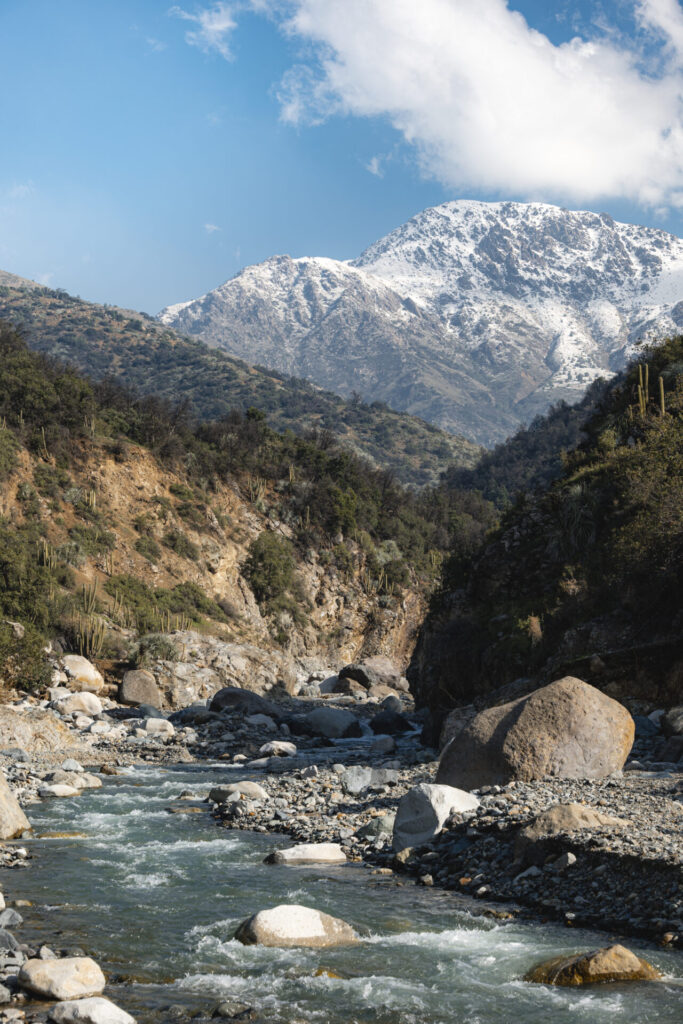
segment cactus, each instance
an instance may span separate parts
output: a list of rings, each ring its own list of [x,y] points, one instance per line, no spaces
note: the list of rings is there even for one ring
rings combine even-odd
[[[665,395],[664,382],[663,376],[659,374],[659,388],[660,410],[661,415],[664,416],[666,413]]]
[[[265,480],[259,476],[253,477],[250,475],[248,478],[248,483],[251,502],[255,504],[258,501],[262,500],[265,494],[266,486]]]
[[[85,620],[79,616],[77,632],[79,651],[82,656],[92,659],[100,656],[103,648],[106,634],[103,620],[89,616]]]
[[[85,497],[85,504],[91,511],[95,511],[97,507],[97,502],[96,493],[94,489],[90,489],[87,493]]]
[[[89,586],[83,583],[81,590],[81,601],[85,614],[90,616],[95,612],[97,604],[97,581],[95,581]]]
[[[38,563],[53,571],[57,565],[57,556],[55,550],[47,541],[43,536],[37,542]]]

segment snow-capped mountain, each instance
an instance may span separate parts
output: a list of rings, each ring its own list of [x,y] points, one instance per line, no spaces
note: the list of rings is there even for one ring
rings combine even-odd
[[[159,316],[163,322],[254,363],[313,380],[348,397],[354,390],[367,400],[380,400],[486,444],[499,440],[557,399],[576,400],[595,377],[608,376],[627,362],[638,341],[683,328],[683,241],[667,232],[619,223],[607,215],[563,210],[553,205],[456,201],[425,210],[347,263],[324,258],[276,256],[244,271],[197,300],[167,307]]]

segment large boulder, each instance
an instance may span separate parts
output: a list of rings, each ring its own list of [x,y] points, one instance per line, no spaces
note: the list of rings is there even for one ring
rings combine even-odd
[[[249,780],[245,780],[221,785],[210,790],[209,795],[209,800],[214,803],[225,803],[235,798],[239,798],[243,796],[248,799],[257,800],[269,800],[269,793],[260,785],[256,782]]]
[[[683,735],[683,706],[678,706],[671,709],[662,717],[660,722],[662,730],[667,737]]]
[[[278,721],[282,718],[281,710],[272,702],[251,691],[232,686],[221,688],[211,699],[210,710],[214,712],[229,711],[240,711],[245,715],[264,714]]]
[[[129,1014],[104,997],[92,997],[81,999],[64,1001],[57,1004],[49,1011],[48,1019],[56,1024],[135,1024],[135,1019]]]
[[[570,835],[576,832],[591,829],[611,829],[615,827],[627,827],[629,823],[625,820],[613,817],[592,807],[576,803],[554,805],[540,813],[533,822],[521,830],[515,842],[515,855],[518,859],[525,857],[527,861],[537,861],[542,863],[545,858],[546,846],[542,841],[559,835]],[[532,848],[538,855],[530,857],[529,852]]]
[[[75,693],[68,697],[60,699],[54,703],[54,707],[60,714],[65,715],[75,713],[79,713],[90,716],[94,716],[101,713],[103,709],[100,699],[93,693],[84,691]]]
[[[319,707],[298,719],[297,723],[307,732],[330,739],[346,737],[360,736],[361,732],[357,717],[350,712],[341,708],[325,707]]]
[[[124,674],[122,682],[119,688],[118,698],[120,703],[133,706],[147,704],[157,707],[161,704],[161,694],[152,673],[143,669],[129,670]]]
[[[30,959],[21,968],[18,979],[21,986],[36,995],[47,999],[66,1000],[77,999],[100,994],[105,986],[106,980],[100,968],[95,961],[88,957],[69,957],[60,959]]]
[[[471,794],[449,786],[424,783],[420,783],[403,796],[399,802],[394,823],[393,838],[393,848],[397,853],[406,848],[419,846],[428,842],[438,834],[451,813],[472,813],[479,807],[479,800]]]
[[[4,775],[0,772],[0,840],[11,839],[30,829],[30,824],[14,795],[11,791]]]
[[[483,711],[443,750],[436,782],[471,790],[485,785],[506,784],[513,780],[529,781],[549,776],[560,778],[602,778],[623,767],[634,739],[634,724],[630,714],[622,705],[583,681],[572,677],[566,677],[512,702]]]
[[[554,958],[539,965],[525,976],[525,981],[567,987],[573,987],[592,984],[632,981],[657,980],[662,976],[654,967],[623,946],[617,944],[575,956]]]
[[[312,908],[296,905],[281,905],[257,913],[240,925],[235,935],[236,939],[246,945],[259,945],[273,947],[310,947],[319,948],[354,944],[359,940],[353,929],[345,922]]]
[[[71,654],[63,657],[62,662],[66,673],[69,678],[69,687],[73,690],[99,693],[104,686],[104,679],[98,669],[87,659],[79,655]]]
[[[377,735],[398,735],[412,730],[413,726],[407,718],[401,714],[385,708],[371,719],[369,724],[372,731]]]
[[[26,711],[10,707],[0,706],[0,749],[18,747],[32,754],[52,753],[56,750],[65,750],[78,745],[69,730],[52,711],[36,710]]]
[[[273,852],[266,857],[264,863],[291,866],[297,866],[319,864],[332,864],[336,865],[346,863],[346,855],[339,844],[329,843],[305,843]]]
[[[343,667],[339,673],[339,680],[346,679],[352,680],[360,684],[367,690],[374,685],[383,685],[395,689],[399,685],[402,678],[401,672],[397,669],[389,659],[383,656],[375,656],[366,659],[362,662],[349,664]]]

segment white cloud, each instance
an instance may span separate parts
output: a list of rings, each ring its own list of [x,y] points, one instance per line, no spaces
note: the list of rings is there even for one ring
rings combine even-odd
[[[212,223],[206,223],[204,226],[205,232],[208,234],[212,234],[221,230],[220,227]]]
[[[334,0],[252,0],[252,5],[278,19],[288,36],[307,43],[314,56],[286,73],[279,92],[283,120],[296,125],[316,123],[333,114],[387,118],[417,152],[423,172],[450,187],[521,196],[587,201],[605,197],[624,197],[650,206],[683,203],[683,12],[677,0],[628,0],[642,35],[628,43],[616,30],[555,45],[502,0]]]
[[[18,183],[8,188],[5,194],[5,198],[10,202],[23,200],[34,194],[35,188],[32,182],[28,182],[24,183]]]
[[[215,52],[227,60],[231,60],[232,56],[229,46],[229,38],[236,26],[234,11],[238,5],[220,2],[206,8],[198,8],[195,13],[190,13],[177,6],[172,7],[168,13],[192,23],[197,27],[186,32],[185,38],[187,43],[198,48],[207,53]]]
[[[163,52],[166,48],[166,43],[153,37],[148,37],[146,40],[147,44],[151,51],[156,52]]]
[[[384,171],[382,167],[381,157],[377,156],[373,156],[365,166],[365,169],[371,174],[377,177],[382,178],[384,175]]]

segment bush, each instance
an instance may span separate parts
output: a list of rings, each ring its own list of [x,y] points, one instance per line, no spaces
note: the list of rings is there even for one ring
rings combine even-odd
[[[24,626],[24,637],[17,636],[13,625],[0,621],[0,685],[5,691],[16,688],[37,692],[50,684],[51,671],[44,652],[45,640],[35,628],[29,625]]]
[[[0,481],[6,480],[11,474],[17,463],[16,453],[17,445],[13,435],[6,429],[0,429]]]
[[[247,559],[242,567],[242,574],[249,584],[258,602],[266,605],[285,594],[293,583],[296,564],[291,543],[279,535],[269,531],[264,531],[250,545]]]
[[[185,534],[178,530],[169,530],[164,535],[162,539],[162,543],[181,557],[194,561],[198,560],[200,553],[198,548]]]
[[[69,535],[73,544],[77,545],[86,555],[92,556],[101,555],[114,549],[116,545],[116,536],[97,525],[87,526],[76,525],[69,530]]]
[[[161,556],[161,548],[152,536],[145,535],[138,538],[135,544],[135,550],[150,561],[154,563],[158,562]]]
[[[161,660],[174,662],[180,660],[180,649],[170,638],[162,634],[151,634],[142,638],[134,648],[130,659],[137,668],[145,668],[149,666],[155,661]]]

